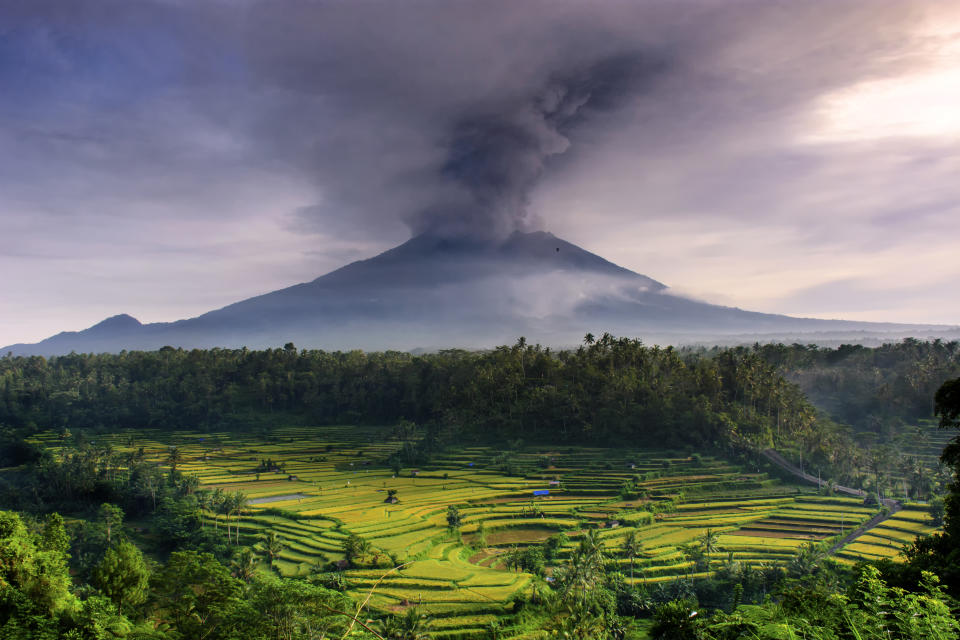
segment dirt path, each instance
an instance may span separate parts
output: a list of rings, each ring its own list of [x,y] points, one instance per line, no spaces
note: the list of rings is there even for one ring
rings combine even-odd
[[[885,502],[894,502],[894,506],[891,507],[888,513],[879,513],[831,547],[827,553],[832,555],[854,540],[878,525],[882,522],[901,509],[901,505],[895,501],[889,500],[885,500]]]
[[[887,498],[882,500],[882,504],[889,509],[887,513],[879,513],[839,541],[828,551],[828,555],[833,555],[845,546],[881,523],[903,507],[897,500]],[[766,449],[761,452],[763,456],[781,468],[795,476],[820,487],[826,484],[818,478],[802,471],[773,449]],[[865,497],[865,491],[838,485],[834,485],[836,491],[858,497]]]

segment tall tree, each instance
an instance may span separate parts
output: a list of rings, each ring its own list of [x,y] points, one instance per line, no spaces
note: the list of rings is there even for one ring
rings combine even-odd
[[[147,596],[150,572],[140,550],[130,542],[121,540],[107,550],[102,559],[94,568],[92,574],[92,583],[117,606],[122,614],[126,606],[135,606],[143,603]]]
[[[193,551],[179,551],[172,553],[168,561],[154,577],[151,583],[156,598],[155,607],[183,638],[207,639],[213,637],[231,637],[226,632],[240,604],[243,583],[230,575],[229,570],[217,561],[212,554]]]
[[[458,508],[454,504],[447,507],[446,517],[447,525],[452,530],[459,529],[462,523],[462,518]]]
[[[637,535],[636,530],[631,530],[627,535],[624,541],[623,549],[624,553],[630,561],[630,568],[631,572],[630,576],[632,581],[634,576],[634,560],[642,554],[644,547],[643,543]]]
[[[235,554],[230,566],[234,576],[242,580],[247,583],[250,583],[256,573],[258,562],[257,557],[253,549],[249,547],[243,547],[239,552]]]
[[[50,551],[60,553],[66,558],[70,545],[70,537],[66,530],[64,521],[62,517],[59,513],[51,513],[45,520],[41,534],[40,544],[40,548],[46,551]]]
[[[120,507],[107,503],[103,503],[98,511],[98,518],[103,529],[107,545],[110,546],[115,535],[120,532],[124,518],[124,512]]]
[[[268,556],[271,568],[284,549],[284,544],[275,530],[268,530],[261,536],[261,540],[259,544],[260,549]]]

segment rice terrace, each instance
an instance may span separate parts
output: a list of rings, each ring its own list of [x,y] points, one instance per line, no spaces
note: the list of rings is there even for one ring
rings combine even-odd
[[[772,464],[756,468],[690,452],[522,445],[504,452],[481,446],[448,449],[420,468],[388,467],[389,456],[407,443],[394,427],[283,427],[257,434],[140,431],[96,435],[96,445],[195,475],[205,524],[236,544],[258,549],[259,572],[274,569],[287,578],[338,570],[348,594],[385,614],[415,610],[429,616],[433,638],[485,637],[491,625],[512,609],[515,596],[529,597],[545,579],[525,570],[523,551],[541,548],[548,552],[537,557],[549,582],[552,565],[568,555],[585,532],[592,531],[629,581],[653,588],[682,579],[698,579],[735,564],[758,568],[785,567],[809,548],[842,539],[878,513],[878,506],[795,482]],[[926,504],[905,502],[902,509],[836,551],[836,560],[849,565],[864,559],[897,558],[903,545],[935,530]],[[39,438],[54,451],[58,436],[48,433]],[[452,506],[459,515],[453,527],[447,517]]]

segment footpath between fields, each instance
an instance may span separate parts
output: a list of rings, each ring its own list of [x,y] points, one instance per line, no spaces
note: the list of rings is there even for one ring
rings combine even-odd
[[[895,499],[886,498],[881,501],[882,506],[886,507],[887,511],[878,513],[874,517],[846,536],[830,548],[827,555],[832,555],[859,537],[889,518],[895,513],[902,509],[901,503]],[[766,449],[760,452],[767,459],[785,471],[798,478],[816,485],[820,488],[827,483],[817,477],[803,471],[791,463],[775,450],[771,449]],[[861,489],[856,489],[835,484],[831,486],[835,491],[857,497],[865,497],[866,493]]]

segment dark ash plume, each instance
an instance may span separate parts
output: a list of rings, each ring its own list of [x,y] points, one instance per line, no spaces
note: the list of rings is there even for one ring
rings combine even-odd
[[[449,139],[449,154],[440,171],[441,177],[456,184],[461,190],[463,201],[437,203],[415,214],[410,220],[414,232],[500,238],[514,231],[526,231],[533,226],[527,214],[530,195],[543,174],[551,157],[566,153],[572,144],[571,138],[579,126],[594,118],[621,108],[647,86],[664,66],[645,55],[631,53],[609,57],[575,70],[553,74],[545,84],[531,96],[465,115],[455,120]]]

